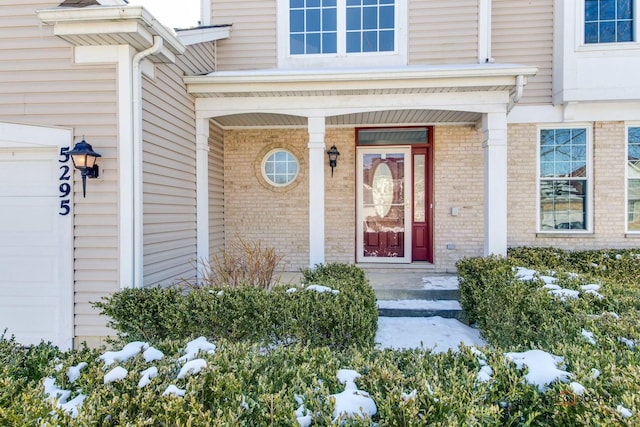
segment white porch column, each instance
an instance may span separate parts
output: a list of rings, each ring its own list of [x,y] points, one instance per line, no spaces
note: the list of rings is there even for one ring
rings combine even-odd
[[[507,121],[506,112],[483,114],[482,120],[484,163],[484,255],[499,255],[506,256],[507,250]]]
[[[209,119],[196,119],[196,126],[196,209],[197,257],[197,279],[199,282],[201,278],[201,273],[200,262],[209,260],[209,204],[208,167],[209,147],[208,143],[209,135]]]
[[[325,117],[309,117],[308,122],[309,142],[308,146],[309,150],[309,262],[310,267],[325,262],[325,234],[324,230],[325,222],[325,194],[324,177],[325,155]]]

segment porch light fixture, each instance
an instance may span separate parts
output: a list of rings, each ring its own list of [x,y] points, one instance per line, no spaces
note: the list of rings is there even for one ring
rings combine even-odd
[[[337,158],[340,154],[335,145],[332,145],[330,149],[326,152],[329,158],[329,165],[331,168],[331,175],[333,178],[333,169],[336,167],[337,163]]]
[[[75,144],[74,149],[67,153],[70,155],[75,168],[81,171],[83,191],[83,197],[86,197],[86,178],[97,178],[99,175],[99,170],[98,165],[95,164],[97,158],[102,156],[93,150],[92,146],[83,139],[83,140]]]

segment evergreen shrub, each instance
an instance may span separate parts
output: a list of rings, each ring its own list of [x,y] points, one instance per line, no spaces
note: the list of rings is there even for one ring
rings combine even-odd
[[[345,348],[351,346],[372,347],[377,327],[377,312],[375,295],[362,270],[356,267],[342,264],[318,265],[303,272],[305,283],[297,287],[277,285],[270,290],[251,286],[212,286],[193,288],[185,292],[178,287],[133,289],[124,289],[94,304],[110,317],[110,326],[131,340],[155,341],[177,337],[223,337],[235,341],[248,341],[278,343],[303,343],[315,346],[329,346],[333,348]],[[318,292],[304,288],[311,284],[329,287],[333,292]]]

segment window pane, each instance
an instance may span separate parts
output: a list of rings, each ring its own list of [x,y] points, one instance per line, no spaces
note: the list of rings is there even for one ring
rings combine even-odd
[[[640,180],[629,180],[628,187],[628,208],[627,206],[628,217],[627,226],[629,231],[640,231]]]
[[[347,33],[346,42],[346,46],[347,52],[351,53],[354,52],[361,52],[361,44],[360,33],[358,32],[349,32],[351,33]]]
[[[361,8],[347,8],[346,13],[347,26],[347,30],[361,30]]]
[[[306,0],[306,6],[307,8],[312,7],[320,7],[320,0]]]
[[[597,21],[598,19],[598,1],[596,0],[585,0],[585,20],[588,21]]]
[[[306,17],[306,31],[311,32],[320,31],[320,9],[313,9],[307,10]]]
[[[308,34],[306,37],[306,53],[309,54],[314,54],[321,53],[320,46],[320,36],[319,32],[314,34]]]
[[[294,34],[290,36],[290,50],[292,55],[303,54],[305,53],[304,48],[304,34]]]
[[[599,38],[601,43],[611,43],[616,41],[615,34],[616,26],[614,22],[605,22],[600,24]]]
[[[600,0],[599,13],[599,20],[612,20],[616,18],[615,13],[615,0]]]
[[[337,38],[336,33],[324,33],[322,36],[322,53],[337,53]]]
[[[362,35],[362,52],[374,52],[378,51],[377,40],[377,31],[365,31]]]
[[[617,25],[617,42],[626,42],[633,41],[632,34],[632,28],[631,21],[620,21]]]
[[[336,31],[337,27],[336,10],[335,8],[331,8],[327,9],[322,9],[322,30],[332,32]]]
[[[304,6],[304,0],[290,0],[290,8],[303,8]]]
[[[618,0],[617,19],[632,19],[632,1],[630,0]]]
[[[628,133],[628,153],[627,157],[628,175],[629,178],[640,178],[640,128],[629,128]]]
[[[589,23],[585,24],[585,43],[598,43],[598,24],[596,23]]]
[[[380,36],[379,45],[379,51],[395,51],[394,36],[394,31],[381,31],[379,35]]]
[[[394,24],[394,6],[387,6],[385,7],[381,7],[379,14],[380,14],[379,19],[380,24],[379,29],[393,29],[395,25]]]
[[[363,29],[369,29],[369,30],[378,28],[377,8],[371,7],[367,7],[363,9]]]
[[[322,0],[322,6],[325,7],[335,7],[336,5],[336,0]]]
[[[304,32],[304,10],[290,10],[290,32],[293,33]]]
[[[586,181],[580,180],[545,180],[540,183],[540,224],[541,230],[586,230],[586,194],[585,190],[586,186]]]

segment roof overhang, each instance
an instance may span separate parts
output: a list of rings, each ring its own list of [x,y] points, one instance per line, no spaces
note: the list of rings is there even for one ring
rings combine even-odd
[[[175,55],[183,54],[186,48],[179,40],[173,31],[163,25],[156,19],[142,6],[90,6],[79,8],[61,7],[37,10],[37,14],[44,24],[54,25],[54,34],[76,46],[93,46],[129,44],[138,51],[142,51],[154,45],[154,35],[163,38],[163,48],[149,58],[155,62],[175,62]]]
[[[214,26],[200,27],[188,29],[176,29],[177,37],[183,45],[188,46],[195,44],[209,42],[229,38],[231,30],[231,25],[220,25],[218,26]]]
[[[216,117],[220,126],[258,126],[301,125],[306,123],[305,112],[315,111],[328,117],[328,124],[369,124],[373,123],[402,124],[421,122],[473,123],[479,119],[481,113],[491,109],[508,108],[521,97],[523,88],[529,77],[537,73],[537,67],[510,64],[463,64],[444,66],[414,66],[372,69],[261,70],[216,72],[203,76],[184,76],[188,92],[197,98],[196,106],[200,117]],[[386,113],[374,115],[374,110]],[[223,115],[225,109],[229,111],[229,115]]]

